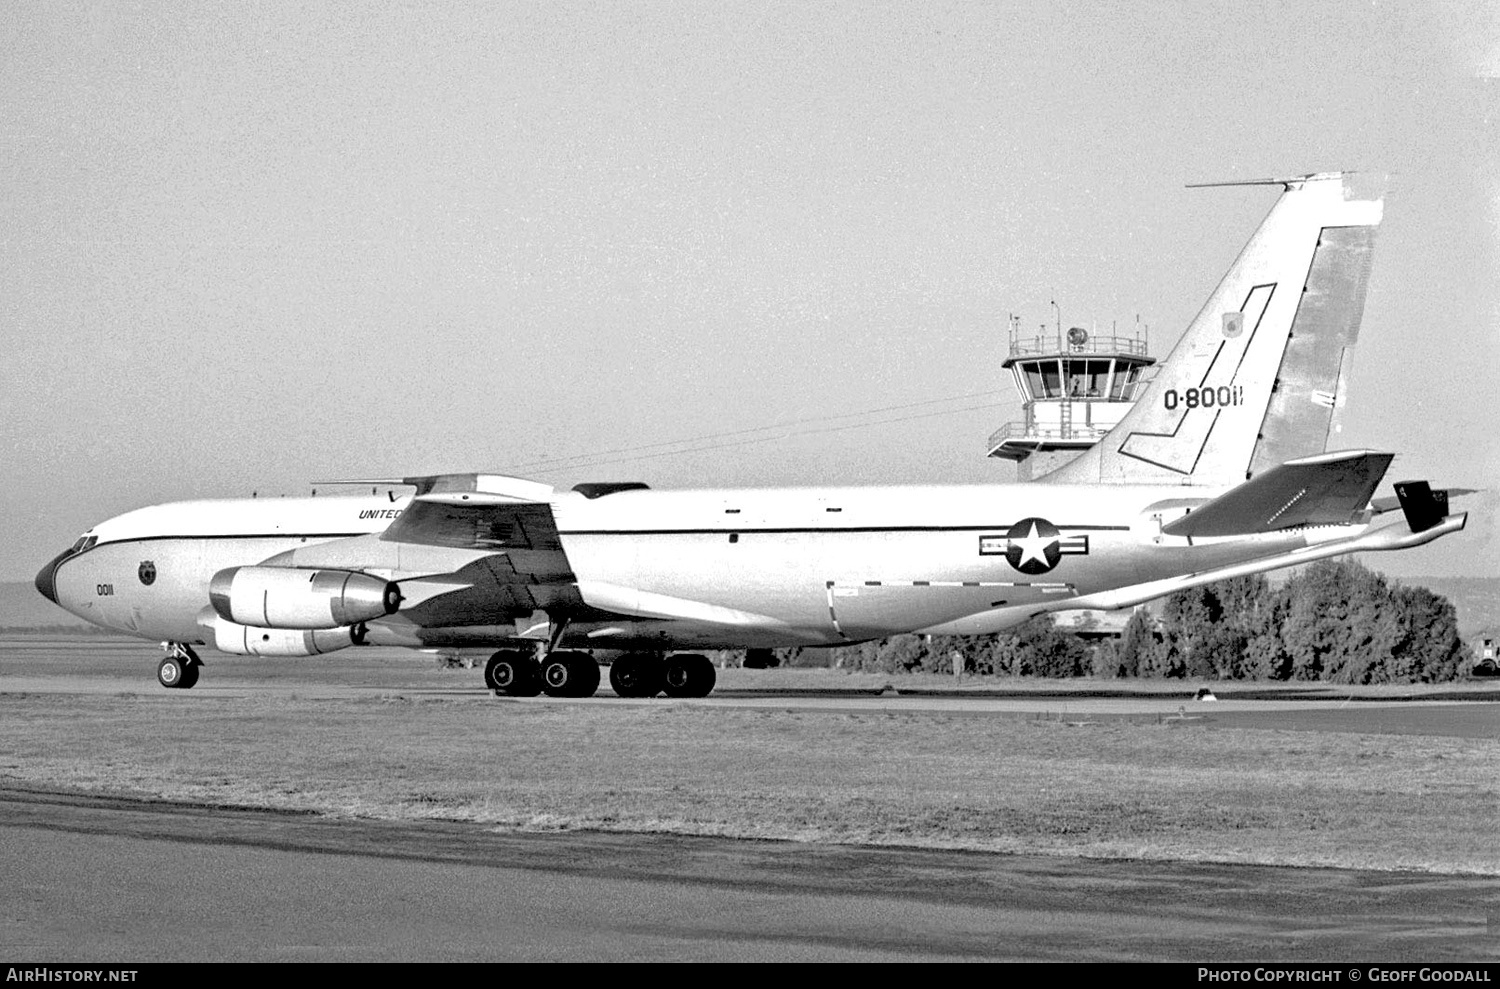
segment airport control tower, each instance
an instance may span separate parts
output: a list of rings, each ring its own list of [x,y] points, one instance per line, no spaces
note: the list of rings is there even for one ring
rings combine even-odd
[[[1002,366],[1011,370],[1022,401],[1024,421],[1007,423],[990,435],[988,456],[1017,461],[1018,480],[1030,481],[1062,466],[1102,438],[1131,408],[1138,390],[1143,387],[1156,360],[1148,355],[1144,331],[1132,337],[1098,335],[1076,326],[1063,333],[1059,322],[1056,334],[1045,333],[1045,327],[1035,336],[1021,336],[1018,317],[1010,317],[1009,356]]]

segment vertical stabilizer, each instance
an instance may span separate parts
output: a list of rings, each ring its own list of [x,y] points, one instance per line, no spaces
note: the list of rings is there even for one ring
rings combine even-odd
[[[1362,316],[1375,230],[1382,217],[1381,178],[1350,173],[1325,173],[1278,181],[1286,189],[1127,415],[1105,438],[1074,461],[1041,479],[1046,483],[1174,483],[1220,486],[1237,484],[1281,462],[1325,451],[1344,392],[1350,355]]]

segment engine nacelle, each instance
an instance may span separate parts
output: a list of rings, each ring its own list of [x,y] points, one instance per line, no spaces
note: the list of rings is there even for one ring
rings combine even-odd
[[[393,614],[402,599],[396,583],[366,574],[341,570],[309,570],[280,567],[245,566],[226,569],[215,575],[210,584],[210,600],[216,613],[227,622],[263,629],[337,629]]]
[[[322,654],[364,643],[364,631],[362,626],[309,630],[253,627],[231,622],[210,613],[205,608],[205,615],[199,623],[213,634],[213,647],[222,652],[239,655],[302,657]]]

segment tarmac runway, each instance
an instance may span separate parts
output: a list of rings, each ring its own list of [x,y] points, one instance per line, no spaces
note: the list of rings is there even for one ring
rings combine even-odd
[[[7,874],[0,897],[0,955],[17,962],[290,961],[809,961],[942,960],[1443,962],[1500,959],[1500,890],[1490,878],[1360,871],[1073,859],[619,834],[501,834],[459,825],[332,821],[304,815],[178,805],[0,787],[0,839]]]
[[[1431,735],[1500,740],[1500,684],[1492,681],[1361,690],[1321,684],[1213,684],[1219,698],[1211,704],[1194,701],[1199,683],[1184,680],[1165,690],[1158,681],[1082,681],[1053,688],[1022,679],[1012,688],[1003,679],[971,679],[952,687],[945,677],[885,676],[814,670],[721,670],[714,694],[701,700],[627,700],[616,697],[604,682],[595,697],[583,700],[493,698],[483,686],[480,668],[435,671],[433,657],[405,650],[362,648],[310,659],[227,657],[211,652],[194,696],[239,697],[293,693],[303,699],[353,699],[400,694],[488,703],[661,705],[667,703],[720,707],[853,711],[918,711],[1081,721],[1108,719],[1193,722],[1205,727],[1251,727]],[[112,637],[55,640],[38,637],[0,637],[0,692],[107,694],[161,691],[153,672],[161,654],[152,643]]]

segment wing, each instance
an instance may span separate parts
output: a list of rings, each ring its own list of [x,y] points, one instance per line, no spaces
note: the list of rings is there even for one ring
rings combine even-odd
[[[424,581],[443,589],[402,613],[408,620],[423,626],[487,624],[538,613],[583,615],[589,610],[580,596],[551,509],[552,486],[520,479],[486,474],[448,474],[403,479],[417,489],[410,506],[379,536],[382,542],[484,552],[483,556],[454,572],[402,582],[418,595]]]

